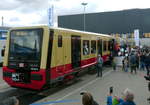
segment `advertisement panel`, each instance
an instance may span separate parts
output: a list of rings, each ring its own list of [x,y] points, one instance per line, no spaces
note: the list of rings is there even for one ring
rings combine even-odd
[[[134,35],[135,45],[138,46],[139,46],[139,29],[135,29],[134,31]]]

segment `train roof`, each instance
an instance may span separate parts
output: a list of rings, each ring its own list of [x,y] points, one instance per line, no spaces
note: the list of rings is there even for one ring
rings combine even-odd
[[[57,27],[50,27],[50,29],[54,29],[59,30],[68,31],[80,33],[91,34],[96,35],[100,35],[106,37],[114,37],[106,34],[97,33],[84,31],[77,30],[65,28]]]
[[[77,30],[65,28],[57,27],[51,27],[44,25],[40,25],[42,26],[30,26],[18,27],[14,27],[10,30],[17,29],[23,29],[27,27],[28,28],[34,28],[47,27],[51,29],[59,30],[66,31],[74,32],[81,33],[90,34],[93,35],[91,34],[95,35],[99,35],[104,37],[108,37],[113,38],[115,37],[105,34],[97,33],[92,32],[88,32]]]

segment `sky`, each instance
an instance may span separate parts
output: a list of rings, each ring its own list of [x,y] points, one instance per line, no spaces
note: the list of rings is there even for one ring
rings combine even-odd
[[[57,26],[57,16],[64,15],[76,14],[80,14],[84,12],[84,8],[83,5],[80,4],[84,2],[89,3],[86,5],[85,12],[88,13],[102,12],[115,11],[122,10],[139,8],[140,9],[150,8],[150,0],[4,0],[0,2],[0,24],[1,26],[2,16],[4,17],[4,26],[11,26],[9,27],[18,26],[26,26],[44,25],[48,24],[48,9],[53,3],[54,7],[54,26],[58,27]]]

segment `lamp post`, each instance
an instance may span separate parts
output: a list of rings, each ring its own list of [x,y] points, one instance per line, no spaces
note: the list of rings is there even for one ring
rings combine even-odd
[[[1,19],[2,19],[2,24],[1,24],[3,28],[4,25],[3,19],[4,21],[4,19],[3,15]]]
[[[86,30],[85,17],[85,10],[87,4],[89,4],[84,2],[80,4],[83,5],[84,9],[84,11],[83,16],[84,14],[83,24],[84,32]]]

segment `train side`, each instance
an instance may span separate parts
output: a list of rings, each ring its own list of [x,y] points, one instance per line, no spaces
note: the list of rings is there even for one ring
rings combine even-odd
[[[3,69],[3,78],[10,86],[24,88],[32,89],[36,90],[40,90],[46,87],[48,87],[55,83],[59,81],[69,80],[74,78],[76,75],[78,73],[85,68],[96,64],[97,62],[97,55],[100,54],[102,55],[104,62],[106,62],[110,60],[109,58],[113,52],[114,46],[114,38],[107,35],[93,33],[77,31],[73,30],[58,28],[50,28],[46,26],[42,26],[38,27],[33,27],[15,28],[10,31],[9,34],[6,47],[4,64]],[[11,40],[12,40],[10,36],[15,36],[13,40],[16,38],[25,37],[22,35],[29,35],[25,33],[28,33],[32,31],[33,31],[32,34],[35,33],[39,32],[40,29],[40,38],[35,40],[35,39],[30,36],[31,38],[29,39],[31,44],[30,45],[34,47],[34,50],[30,48],[30,49],[26,46],[22,48],[22,47],[12,43]],[[32,52],[32,53],[38,50],[38,59],[33,58],[31,57],[26,59],[26,55],[20,54],[21,50],[25,51],[21,53],[29,54],[28,53],[28,52]],[[16,51],[18,50],[18,54],[16,58],[12,56],[11,52],[12,45],[16,47]],[[32,56],[36,56],[34,55],[29,55]],[[27,32],[25,31],[28,30]]]

